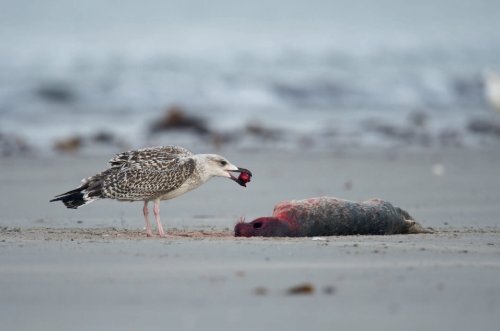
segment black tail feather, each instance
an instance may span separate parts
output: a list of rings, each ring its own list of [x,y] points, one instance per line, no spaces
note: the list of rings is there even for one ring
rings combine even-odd
[[[77,188],[56,196],[49,202],[62,201],[64,205],[68,208],[72,209],[76,209],[81,206],[91,202],[97,199],[102,198],[102,179],[98,174],[86,180],[83,185]]]
[[[58,201],[62,201],[67,208],[76,209],[80,206],[83,205],[89,201],[86,201],[84,197],[84,193],[80,192],[74,192],[76,193],[64,194],[59,196],[49,201],[51,202]]]
[[[55,199],[57,198],[69,195],[76,193],[78,193],[82,191],[87,188],[88,188],[88,185],[85,185],[61,194],[55,196],[54,199],[50,200],[51,202],[54,201],[58,201],[61,199]]]

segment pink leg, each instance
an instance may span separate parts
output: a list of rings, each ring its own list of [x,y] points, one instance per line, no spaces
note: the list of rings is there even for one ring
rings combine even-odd
[[[155,218],[157,224],[158,232],[160,236],[161,237],[165,237],[165,233],[162,226],[160,219],[160,213],[159,206],[160,200],[158,199],[157,198],[154,202],[154,206],[153,210]]]
[[[145,221],[146,229],[146,233],[148,237],[149,237],[153,236],[152,232],[151,223],[150,225],[148,214],[149,216],[148,205],[148,201],[144,201],[144,203],[143,212]]]

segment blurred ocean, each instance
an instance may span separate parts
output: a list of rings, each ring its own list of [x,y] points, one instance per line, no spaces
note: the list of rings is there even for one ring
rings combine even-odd
[[[317,1],[257,0],[249,2],[225,1],[184,1],[154,0],[134,1],[0,0],[0,133],[18,135],[37,148],[50,149],[55,140],[74,135],[89,135],[105,131],[121,137],[132,147],[156,143],[208,144],[209,139],[175,133],[158,136],[149,135],[149,126],[174,104],[184,108],[188,114],[205,118],[211,131],[233,138],[247,131],[249,125],[280,133],[274,136],[229,139],[241,147],[259,147],[266,145],[290,148],[374,145],[471,146],[500,143],[500,127],[485,129],[488,123],[498,123],[499,114],[494,113],[484,97],[483,73],[489,69],[500,70],[500,0],[457,1],[445,0],[402,1],[396,0],[362,1],[333,0]]]

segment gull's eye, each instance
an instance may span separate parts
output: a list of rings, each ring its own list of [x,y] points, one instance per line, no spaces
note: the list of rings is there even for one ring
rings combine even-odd
[[[228,163],[224,160],[221,160],[220,163],[221,166],[226,166],[227,164]]]

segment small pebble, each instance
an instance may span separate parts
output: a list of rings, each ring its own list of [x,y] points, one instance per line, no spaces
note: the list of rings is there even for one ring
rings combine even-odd
[[[263,287],[258,287],[254,289],[254,294],[257,295],[266,295],[268,292],[267,288]]]
[[[335,293],[335,287],[331,286],[326,286],[323,288],[323,292],[324,294],[328,294],[330,295],[334,293]]]

